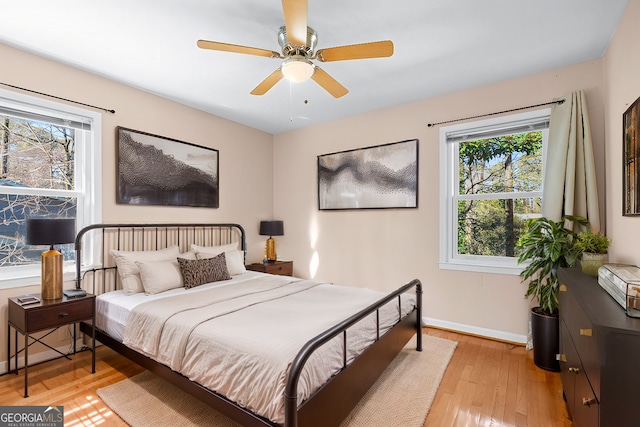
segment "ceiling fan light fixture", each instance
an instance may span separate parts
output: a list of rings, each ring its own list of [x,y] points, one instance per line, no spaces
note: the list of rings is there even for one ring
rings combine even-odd
[[[307,59],[299,55],[295,55],[283,62],[281,67],[281,71],[284,77],[293,82],[303,82],[311,78],[315,71],[314,65]]]

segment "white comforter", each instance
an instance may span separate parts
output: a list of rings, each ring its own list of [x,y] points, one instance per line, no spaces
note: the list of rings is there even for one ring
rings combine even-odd
[[[308,340],[381,298],[385,294],[361,288],[346,287],[295,279],[283,276],[262,275],[231,286],[217,287],[140,304],[131,311],[125,328],[124,343],[181,373],[190,379],[277,423],[284,423],[284,391],[288,369],[296,354]],[[338,336],[313,355],[306,364],[298,385],[298,401],[301,402],[343,366],[342,336]],[[375,314],[355,325],[347,334],[347,353],[349,362],[363,351],[376,337]],[[398,321],[398,303],[395,299],[380,311],[381,333],[385,332]],[[415,307],[415,295],[407,294],[402,296],[403,316]]]

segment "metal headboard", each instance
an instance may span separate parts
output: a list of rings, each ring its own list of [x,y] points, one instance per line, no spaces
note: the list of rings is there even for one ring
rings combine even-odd
[[[185,224],[165,223],[167,224],[96,224],[88,226],[79,231],[75,240],[75,252],[76,262],[75,285],[76,289],[80,289],[90,278],[92,282],[92,293],[96,294],[96,286],[102,286],[99,293],[116,289],[118,283],[117,267],[110,253],[111,250],[138,251],[163,249],[170,246],[177,245],[182,253],[191,250],[191,245],[208,246],[238,242],[240,248],[246,256],[246,235],[242,226],[234,223],[208,223]]]

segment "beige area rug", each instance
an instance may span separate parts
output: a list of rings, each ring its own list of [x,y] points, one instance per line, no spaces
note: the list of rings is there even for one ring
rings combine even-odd
[[[457,345],[454,341],[423,335],[423,352],[415,352],[415,336],[392,362],[382,375],[343,423],[341,427],[387,427],[391,426],[422,427],[432,403],[441,380]],[[103,401],[128,424],[134,427],[161,426],[180,426],[237,427],[237,424],[205,404],[178,389],[150,372],[146,371],[131,378],[98,390],[98,394]]]

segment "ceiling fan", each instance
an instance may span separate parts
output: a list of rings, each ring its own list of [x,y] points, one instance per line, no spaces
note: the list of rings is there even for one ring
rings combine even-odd
[[[347,94],[348,90],[326,72],[312,62],[314,60],[325,62],[359,59],[388,57],[392,55],[394,50],[393,43],[389,40],[336,47],[321,49],[314,52],[317,42],[317,32],[307,25],[308,0],[282,0],[285,23],[280,29],[278,36],[278,42],[282,50],[282,54],[270,50],[225,43],[203,40],[198,40],[197,44],[199,48],[274,58],[283,59],[281,66],[277,69],[251,91],[251,95],[263,95],[284,77],[292,81],[300,82],[311,78],[334,97],[339,98]]]

